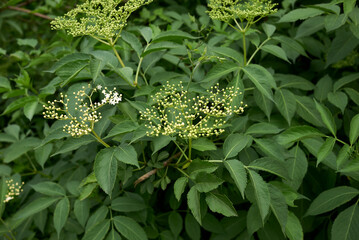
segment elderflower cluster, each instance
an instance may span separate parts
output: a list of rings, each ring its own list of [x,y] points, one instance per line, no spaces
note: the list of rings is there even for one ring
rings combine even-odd
[[[17,181],[16,183],[12,180],[14,179],[9,179],[11,180],[6,180],[6,183],[8,188],[7,195],[6,193],[4,203],[8,202],[13,199],[15,198],[13,197],[20,195],[20,194],[23,190],[22,187],[24,184],[24,182],[23,181],[20,185]]]
[[[239,18],[242,22],[245,20],[249,22],[253,22],[257,18],[262,18],[277,11],[274,7],[278,4],[273,4],[271,0],[210,0],[208,5],[211,9],[211,11],[208,11],[209,15],[212,19],[221,20],[219,21],[229,22],[230,20]]]
[[[245,107],[242,101],[238,107],[234,103],[234,98],[242,94],[237,87],[229,87],[225,89],[219,89],[218,85],[213,86],[207,92],[206,96],[199,96],[185,90],[182,83],[176,85],[167,83],[159,92],[154,95],[153,99],[155,103],[152,107],[140,112],[142,120],[147,121],[146,127],[150,130],[146,133],[149,136],[170,135],[172,136],[177,135],[182,138],[187,139],[192,139],[200,137],[208,137],[214,135],[220,135],[224,130],[223,128],[227,117],[233,114],[238,114],[243,113]]]
[[[115,91],[117,89],[110,90],[99,85],[95,88],[93,88],[91,92],[87,94],[89,88],[92,86],[88,84],[87,89],[84,85],[81,90],[73,93],[75,97],[75,109],[76,114],[71,114],[69,110],[69,99],[67,95],[60,93],[60,100],[48,101],[48,105],[43,105],[45,110],[43,113],[44,118],[50,119],[65,120],[69,120],[69,123],[64,126],[64,131],[68,133],[74,137],[79,137],[88,134],[93,130],[94,124],[102,118],[101,113],[97,110],[106,104],[115,105],[119,103],[122,99],[122,95]],[[97,92],[102,94],[104,97],[101,101],[95,102],[92,100],[93,96]]]
[[[151,3],[154,0],[130,0],[126,1],[120,0],[86,0],[83,4],[77,5],[77,7],[71,10],[63,16],[57,18],[51,22],[53,29],[63,29],[73,36],[80,36],[87,35],[108,40],[118,35],[125,26],[130,15],[139,8],[144,5]]]

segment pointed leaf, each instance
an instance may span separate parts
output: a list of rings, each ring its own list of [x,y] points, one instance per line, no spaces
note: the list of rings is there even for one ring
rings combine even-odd
[[[326,136],[318,130],[312,127],[306,125],[304,126],[298,126],[292,127],[287,130],[279,135],[277,139],[278,141],[281,145],[285,145],[290,143],[299,141],[306,138],[321,137]]]
[[[131,195],[119,197],[114,199],[111,203],[111,207],[114,211],[125,212],[132,212],[141,211],[147,208],[147,207],[144,201],[141,196],[131,194]]]
[[[31,186],[35,191],[49,196],[65,196],[66,193],[65,192],[64,188],[60,185],[56,183],[48,181],[44,181],[46,182],[41,182]]]
[[[332,210],[340,206],[349,201],[355,197],[359,194],[359,190],[356,189],[352,187],[344,186],[339,186],[341,187],[336,187],[325,191],[321,193],[314,199],[306,213],[307,217],[309,215],[318,215]]]
[[[74,213],[79,223],[84,227],[89,216],[90,212],[90,201],[86,199],[84,200],[76,200],[74,204]]]
[[[117,160],[121,162],[139,167],[138,162],[137,153],[134,147],[130,145],[121,145],[119,146],[118,146],[115,152],[115,156]]]
[[[271,198],[270,207],[273,213],[277,219],[279,223],[282,228],[282,231],[285,231],[285,227],[287,222],[288,214],[288,206],[286,202],[286,200],[283,194],[278,188],[273,185],[269,184],[268,187],[269,187],[270,197]]]
[[[328,137],[319,150],[317,156],[317,166],[326,158],[333,149],[336,142],[336,140],[334,138]]]
[[[272,75],[263,67],[259,65],[251,64],[242,69],[246,75],[253,83],[262,94],[272,101],[273,101],[273,93],[271,89],[272,87],[276,87],[275,82]]]
[[[301,224],[299,220],[294,213],[290,212],[289,213],[287,221],[286,230],[285,230],[287,237],[291,240],[304,240],[303,231]]]
[[[308,162],[305,154],[301,148],[297,144],[295,147],[291,149],[290,154],[291,152],[291,156],[286,162],[289,174],[289,179],[284,181],[287,185],[296,190],[299,188],[302,183],[303,179],[306,174],[308,166]]]
[[[201,172],[197,174],[195,180],[196,185],[194,186],[197,190],[199,192],[208,192],[213,190],[223,183],[223,180],[219,178],[213,174],[205,173],[206,172]]]
[[[227,217],[237,216],[237,213],[231,201],[224,195],[223,195],[210,192],[208,193],[206,193],[206,201],[208,205],[208,206],[211,210],[211,211],[219,213]]]
[[[334,119],[331,113],[328,108],[321,104],[315,101],[316,107],[319,112],[321,116],[322,120],[326,126],[329,131],[334,135],[332,136],[336,136],[336,127]]]
[[[116,229],[125,237],[129,240],[146,240],[148,239],[146,234],[142,227],[135,221],[131,218],[124,216],[117,216],[113,218],[113,219]]]
[[[70,211],[70,203],[68,198],[66,197],[62,199],[57,203],[54,213],[53,222],[54,220],[54,226],[56,230],[58,236],[58,238],[60,234],[67,221],[68,216]]]
[[[102,221],[98,223],[87,231],[86,230],[85,236],[81,239],[84,240],[103,240],[105,237],[107,233],[110,228],[110,220],[106,219],[107,220],[102,220]]]
[[[328,99],[330,103],[339,108],[344,115],[345,108],[347,107],[348,102],[348,98],[346,94],[343,92],[339,91],[334,93],[329,93],[328,95]]]
[[[60,199],[57,197],[42,197],[44,198],[39,198],[35,200],[34,200],[23,208],[17,211],[15,215],[14,214],[14,219],[18,220],[23,219],[25,219],[47,208]]]
[[[352,206],[341,212],[334,221],[331,232],[332,240],[347,240],[356,239],[359,234],[359,208],[357,204],[357,203]]]
[[[208,73],[205,78],[200,82],[210,82],[218,79],[226,75],[239,69],[238,63],[234,63],[229,61],[225,61],[225,62],[215,65]]]
[[[269,190],[267,184],[259,174],[252,170],[248,169],[248,174],[252,183],[254,191],[255,200],[259,209],[262,220],[263,223],[265,219],[269,211],[270,203],[270,195]]]
[[[349,136],[350,142],[351,145],[355,145],[353,144],[357,141],[359,134],[359,114],[358,114],[354,116],[351,121],[350,126]]]
[[[246,147],[246,146],[250,140],[250,137],[246,135],[240,134],[231,134],[233,135],[229,135],[224,142],[223,148],[223,152],[225,156],[225,159],[230,158],[235,156]]]
[[[243,199],[244,199],[244,192],[247,185],[247,174],[244,167],[243,163],[238,160],[228,160],[224,162],[224,164],[226,168],[229,172],[236,185],[239,190],[241,194]]]
[[[183,193],[188,182],[188,178],[186,177],[182,177],[177,179],[174,185],[174,193],[177,200],[180,201],[181,197],[181,196]]]
[[[277,107],[282,116],[287,120],[289,126],[290,124],[291,126],[291,121],[295,114],[296,110],[296,100],[294,96],[291,91],[284,89],[278,89],[275,94],[275,98],[274,99]]]
[[[262,157],[264,158],[260,158],[250,163],[247,167],[252,169],[264,171],[274,174],[280,177],[285,179],[289,179],[288,171],[284,165],[282,161],[277,160],[267,157]]]
[[[202,222],[202,217],[200,203],[200,194],[197,190],[196,188],[192,187],[188,193],[187,196],[188,206],[196,220],[201,224]]]
[[[284,50],[281,48],[275,45],[274,45],[269,44],[265,45],[260,49],[275,56],[289,63],[290,63],[286,54]]]
[[[192,148],[197,150],[200,151],[209,151],[216,150],[217,148],[215,144],[210,140],[206,138],[200,138],[193,140],[192,144]]]
[[[105,148],[100,151],[96,156],[95,162],[94,165],[94,171],[98,182],[103,191],[109,195],[111,195],[116,180],[117,172],[117,160],[115,156],[116,152],[116,148]]]

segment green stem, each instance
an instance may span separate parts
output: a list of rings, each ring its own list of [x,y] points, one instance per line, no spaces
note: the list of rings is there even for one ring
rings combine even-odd
[[[263,40],[263,43],[257,48],[248,61],[247,64],[244,65],[246,65],[250,64],[250,63],[259,50],[270,40],[271,40],[271,38],[267,38],[264,42]]]
[[[248,65],[247,64],[247,57],[246,42],[245,34],[246,34],[243,30],[242,32],[242,34],[243,38],[242,36],[243,42],[243,52],[244,66]]]
[[[25,154],[29,161],[35,173],[36,171],[37,173],[37,168],[36,167],[32,161],[29,155],[28,154],[27,152],[26,154]]]
[[[124,68],[125,66],[123,62],[116,49],[114,46],[115,45],[111,45],[111,47],[115,54],[122,67]]]
[[[109,43],[93,35],[90,35],[91,37],[102,43],[106,45],[111,46]]]
[[[100,138],[94,130],[92,130],[93,135],[94,135],[98,142],[99,142],[107,148],[108,148],[111,146],[109,145]]]
[[[190,160],[189,159],[183,150],[174,139],[173,141],[179,149],[183,155],[186,159],[186,160]]]
[[[181,169],[177,167],[176,169],[179,171],[188,178],[190,178],[190,176]]]
[[[141,57],[138,65],[135,78],[134,83],[135,86],[138,86],[138,78],[142,63],[143,59],[143,57]],[[147,80],[146,83],[148,86]]]
[[[188,152],[188,159],[191,163],[192,160],[191,159],[192,145],[192,140],[193,139],[189,138],[188,143],[188,149],[189,147]]]
[[[222,163],[225,161],[221,160],[206,160],[206,162],[217,163]]]

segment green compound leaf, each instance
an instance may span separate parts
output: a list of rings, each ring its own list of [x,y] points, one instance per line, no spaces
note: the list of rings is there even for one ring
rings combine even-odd
[[[203,83],[208,82],[210,82],[218,79],[228,74],[237,70],[239,70],[239,67],[237,63],[234,63],[229,61],[225,61],[225,62],[217,64],[210,70],[205,78],[205,79],[202,80]]]
[[[182,195],[188,182],[188,178],[186,177],[180,177],[182,178],[178,178],[174,184],[174,193],[177,200],[180,201]]]
[[[54,224],[58,237],[59,238],[61,231],[65,225],[67,221],[68,216],[70,211],[70,202],[68,198],[66,197],[65,197],[58,202],[55,209],[53,218]]]
[[[358,139],[359,133],[359,113],[352,118],[350,125],[350,129],[349,134],[350,144],[353,145],[356,141]]]
[[[113,190],[116,179],[118,166],[117,159],[115,156],[117,149],[115,148],[105,148],[100,151],[96,156],[95,162],[94,165],[94,170],[96,177],[97,180],[100,186],[103,190],[106,193],[111,196],[112,190]]]
[[[253,186],[254,192],[255,200],[259,209],[260,214],[263,224],[266,217],[269,212],[270,204],[270,195],[267,183],[266,183],[260,175],[254,171],[247,168],[249,177]]]
[[[165,31],[160,33],[154,38],[153,38],[152,42],[169,41],[174,41],[178,42],[179,40],[186,39],[195,39],[197,38],[193,36],[186,32],[185,32],[178,30],[171,30],[169,31]]]
[[[210,140],[206,138],[200,138],[193,140],[192,144],[192,148],[195,149],[199,151],[207,151],[216,150],[217,148],[215,144]]]
[[[274,99],[277,107],[282,116],[287,120],[289,126],[290,124],[291,126],[291,121],[295,114],[297,106],[296,101],[294,94],[290,91],[285,89],[278,89],[275,93],[275,95]]]
[[[279,21],[280,22],[294,22],[300,20],[304,20],[313,17],[323,14],[323,11],[319,9],[311,8],[302,8],[300,9],[296,9],[284,15]]]
[[[26,96],[28,97],[23,97],[11,102],[6,108],[2,114],[0,115],[4,115],[10,113],[23,107],[27,104],[29,103],[38,102],[38,98],[34,96]]]
[[[276,160],[268,157],[264,157],[253,161],[246,167],[256,170],[265,171],[278,176],[285,179],[289,179],[289,176],[287,168],[284,165],[282,161]]]
[[[333,117],[331,113],[328,108],[321,104],[315,101],[316,107],[319,112],[321,116],[322,120],[327,128],[333,135],[334,136],[336,136],[336,125]]]
[[[333,149],[336,142],[336,139],[334,138],[328,137],[319,150],[317,156],[317,166],[331,153]]]
[[[269,44],[265,45],[260,49],[275,56],[289,63],[291,62],[288,59],[287,55],[283,49],[282,48],[275,45],[274,45]]]
[[[271,198],[270,207],[273,213],[277,219],[281,227],[283,232],[285,231],[285,227],[287,223],[288,215],[288,206],[284,195],[278,188],[273,185],[269,184],[268,187],[269,187],[270,197]]]
[[[122,238],[119,234],[115,229],[112,229],[108,234],[106,238],[106,240],[121,240]]]
[[[223,146],[223,152],[225,156],[225,160],[226,159],[236,156],[239,152],[243,150],[249,142],[250,141],[250,137],[246,135],[242,134],[231,134],[233,135],[229,135],[226,139]]]
[[[60,185],[56,183],[48,181],[39,183],[30,186],[36,191],[45,195],[52,196],[65,196],[66,193],[63,187]]]
[[[263,67],[259,65],[254,64],[250,64],[242,69],[246,75],[253,83],[262,94],[272,101],[274,101],[273,98],[273,93],[271,89],[272,87],[276,89],[276,85],[272,75]]]
[[[84,227],[88,219],[90,212],[90,201],[86,199],[84,200],[76,200],[74,204],[74,213],[79,223]]]
[[[202,216],[200,204],[200,194],[195,187],[192,187],[189,191],[187,195],[187,200],[188,206],[192,213],[195,219],[201,224],[202,222]]]
[[[47,208],[60,199],[57,197],[43,197],[32,201],[31,203],[27,205],[23,208],[16,212],[15,216],[14,214],[14,219],[18,220],[23,219],[25,219]]]
[[[131,194],[131,195],[116,198],[111,202],[111,206],[113,210],[121,212],[132,212],[141,211],[147,208],[147,207],[144,201],[141,196],[135,194]]]
[[[246,134],[261,134],[259,135],[266,134],[277,134],[283,130],[284,129],[282,129],[275,125],[270,123],[262,122],[264,123],[259,123],[253,124],[247,129]]]
[[[334,221],[332,228],[331,233],[332,240],[347,240],[356,239],[359,234],[359,227],[358,229],[359,221],[359,208],[357,204],[357,203],[343,211],[339,213],[339,214]]]
[[[227,217],[229,217],[238,216],[238,215],[231,201],[224,195],[223,195],[210,192],[208,193],[206,193],[206,201],[208,205],[208,207],[212,210],[210,211],[216,212],[222,214]]]
[[[203,172],[201,172],[197,174],[195,179],[196,185],[194,186],[197,190],[199,192],[207,192],[211,191],[215,189],[224,182],[223,180],[212,174],[207,173]]]
[[[130,145],[121,145],[116,148],[115,155],[116,159],[121,162],[139,167],[138,162],[137,153],[134,147]]]
[[[86,135],[79,138],[69,138],[65,140],[62,146],[58,151],[51,155],[51,157],[52,157],[59,154],[66,153],[71,151],[76,150],[82,146],[83,146],[95,141],[94,137],[93,137],[89,135]],[[63,132],[62,129],[61,131]]]
[[[228,160],[224,162],[224,164],[226,168],[229,172],[236,185],[239,190],[241,194],[243,199],[244,199],[244,192],[247,185],[247,174],[245,170],[243,163],[238,160]]]
[[[359,194],[359,190],[356,189],[352,187],[344,186],[339,186],[341,187],[336,187],[323,192],[318,196],[314,199],[306,213],[307,216],[312,215],[318,215],[332,210],[340,206],[349,201],[355,197]]]
[[[290,143],[299,141],[306,138],[319,137],[324,137],[325,135],[321,132],[315,128],[306,125],[304,126],[298,126],[292,127],[287,130],[279,135],[277,139],[278,141],[281,145],[285,145]]]
[[[301,224],[299,220],[294,213],[290,212],[289,211],[287,222],[285,229],[285,232],[287,236],[290,240],[303,240],[304,238],[303,230]]]
[[[116,228],[121,234],[129,240],[146,240],[148,239],[146,234],[142,227],[135,221],[131,218],[124,216],[117,216],[113,218],[114,224]]]
[[[86,231],[85,235],[82,240],[103,240],[105,237],[107,233],[110,228],[110,220],[106,219],[107,220],[103,220],[92,227],[88,230]]]
[[[175,236],[179,236],[183,228],[183,220],[181,216],[178,212],[171,212],[171,214],[169,216],[168,220],[171,231]]]

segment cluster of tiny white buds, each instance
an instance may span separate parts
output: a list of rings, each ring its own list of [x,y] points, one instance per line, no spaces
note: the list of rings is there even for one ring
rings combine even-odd
[[[24,182],[20,183],[20,185],[17,181],[16,183],[12,180],[14,179],[9,179],[11,180],[6,180],[7,188],[8,186],[7,194],[5,196],[4,203],[11,201],[15,197],[19,195],[20,195],[21,192],[23,192],[22,186],[24,185]]]
[[[189,139],[201,137],[208,137],[214,135],[220,135],[224,130],[223,128],[226,123],[225,118],[234,114],[239,114],[243,113],[246,106],[241,101],[240,106],[235,106],[234,101],[235,97],[242,94],[237,87],[228,87],[224,89],[219,89],[219,85],[216,85],[207,90],[207,94],[202,96],[195,95],[184,89],[182,82],[178,84],[170,84],[167,82],[160,91],[155,94],[153,98],[155,104],[150,108],[148,108],[141,112],[141,119],[147,122],[146,126],[149,130],[146,134],[150,136],[169,135],[177,135],[182,138]]]
[[[48,119],[65,120],[71,121],[63,127],[64,131],[68,133],[74,137],[78,137],[89,134],[93,130],[94,124],[102,118],[101,113],[97,110],[106,104],[115,105],[119,103],[122,99],[122,95],[117,92],[115,87],[110,91],[107,87],[103,87],[100,85],[98,85],[93,89],[90,84],[86,87],[84,86],[79,90],[73,93],[75,100],[75,108],[76,114],[71,114],[68,105],[70,101],[67,95],[60,94],[60,100],[48,101],[48,105],[43,106],[45,110],[43,113],[44,117]],[[94,102],[92,98],[95,92],[97,92],[105,97],[99,102]],[[92,89],[91,91],[88,89]]]

